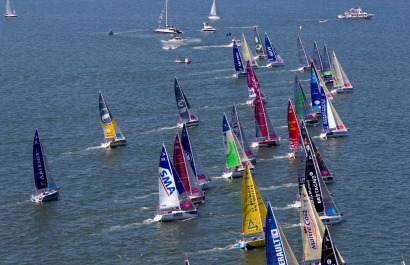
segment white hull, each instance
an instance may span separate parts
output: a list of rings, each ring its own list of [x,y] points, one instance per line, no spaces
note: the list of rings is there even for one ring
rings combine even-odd
[[[186,127],[191,127],[198,126],[199,124],[199,120],[193,120],[185,123]]]
[[[101,144],[102,147],[107,148],[112,148],[120,146],[126,145],[126,140],[124,139],[122,140],[117,140],[104,143]]]
[[[203,195],[190,195],[189,197],[191,200],[193,204],[195,204],[204,203],[205,201],[205,196]]]
[[[341,214],[337,214],[339,215],[333,215],[329,216],[325,215],[324,216],[320,216],[320,218],[324,225],[330,225],[339,223],[343,221],[343,218]]]
[[[210,15],[209,14],[208,19],[215,20],[219,20],[220,18],[220,16],[214,15]]]
[[[31,201],[34,202],[39,203],[53,200],[57,200],[59,197],[59,193],[58,188],[57,190],[49,191],[41,193],[37,195],[31,195]]]
[[[183,33],[183,32],[177,29],[173,28],[162,28],[164,29],[159,28],[154,31],[155,33],[170,34],[178,34]]]
[[[324,139],[331,138],[344,137],[349,135],[349,132],[347,131],[338,131],[334,130],[336,131],[329,131],[321,133],[320,136],[322,138],[326,138]]]
[[[154,218],[154,221],[160,221],[158,222],[181,220],[190,218],[194,218],[198,216],[197,211],[198,210],[186,211],[182,211],[178,210],[176,211],[169,211],[166,213],[161,213],[157,214]]]
[[[229,178],[242,178],[245,170],[245,168],[240,168],[242,169],[237,169],[234,171],[224,174],[224,176],[228,177]],[[255,172],[255,168],[251,168],[250,171],[253,175]]]
[[[270,63],[269,63],[265,66],[268,67],[278,67],[286,65],[282,62],[272,62]]]
[[[15,14],[5,14],[5,17],[17,17],[17,15]]]
[[[336,88],[335,91],[337,93],[348,93],[353,92],[353,88],[346,88],[340,87],[342,88]]]

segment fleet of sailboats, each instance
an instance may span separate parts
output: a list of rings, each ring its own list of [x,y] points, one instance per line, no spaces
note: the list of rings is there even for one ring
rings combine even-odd
[[[31,201],[37,203],[55,200],[59,198],[59,189],[56,184],[53,178],[49,167],[43,149],[39,136],[38,132],[36,129],[33,144],[33,166],[34,174],[35,194],[31,195]]]
[[[101,122],[104,134],[104,138],[105,142],[101,144],[102,147],[111,148],[121,146],[126,144],[126,139],[119,127],[116,121],[110,111],[102,95],[101,90],[99,93],[99,109]]]

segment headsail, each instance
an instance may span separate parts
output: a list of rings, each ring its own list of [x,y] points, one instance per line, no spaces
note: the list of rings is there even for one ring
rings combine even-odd
[[[233,52],[234,64],[236,73],[236,77],[245,76],[246,76],[245,69],[243,63],[242,56],[235,40],[233,40]]]

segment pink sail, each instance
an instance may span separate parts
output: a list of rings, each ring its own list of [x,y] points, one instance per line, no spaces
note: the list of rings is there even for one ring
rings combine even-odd
[[[186,192],[190,193],[191,189],[189,179],[189,177],[186,165],[183,151],[179,136],[177,133],[174,143],[173,162],[175,168],[177,172],[186,191]]]
[[[255,104],[255,111],[254,116],[255,114],[255,119],[259,128],[259,131],[257,128],[257,131],[256,136],[259,137],[266,137],[264,138],[270,137],[266,119],[265,112],[262,101],[260,96],[259,95],[256,97]],[[260,132],[260,136],[259,134]]]
[[[298,145],[300,133],[300,130],[297,118],[292,104],[290,98],[288,101],[288,131],[289,135],[290,147],[292,149],[296,149]]]

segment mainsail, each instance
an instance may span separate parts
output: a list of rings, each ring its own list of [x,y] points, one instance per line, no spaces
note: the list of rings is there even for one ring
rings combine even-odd
[[[274,141],[278,141],[279,139],[275,130],[265,110],[261,99],[260,96],[257,96],[255,103],[254,113],[255,117],[255,122],[256,138],[260,141],[270,140]]]
[[[309,124],[317,123],[318,121],[318,117],[317,119],[316,114],[309,103],[307,98],[303,90],[299,80],[297,76],[295,77],[294,88],[294,103],[295,103],[294,107],[296,115],[298,119],[298,120],[302,120]]]
[[[120,140],[125,140],[125,136],[122,133],[116,122],[107,105],[102,95],[101,90],[99,93],[99,109],[101,122],[104,134],[104,138],[106,142]]]
[[[310,67],[310,60],[306,52],[301,39],[299,35],[297,37],[297,43],[298,53],[300,65],[303,69],[309,69]]]
[[[287,115],[288,121],[288,130],[290,146],[291,149],[296,149],[298,145],[300,134],[300,130],[297,117],[296,116],[292,103],[290,99],[288,99],[288,117]]]
[[[262,41],[260,37],[259,31],[258,30],[258,26],[254,26],[254,39],[256,54],[258,55],[259,59],[266,59],[266,56],[267,58],[266,50]]]
[[[318,48],[316,41],[314,41],[313,50],[313,56],[312,58],[315,68],[317,71],[321,71],[323,69],[322,56]]]
[[[233,52],[234,64],[236,73],[236,77],[245,76],[247,76],[246,75],[243,62],[242,57],[236,42],[237,41],[233,40]]]
[[[250,61],[251,66],[253,67],[257,67],[259,66],[254,57],[251,50],[250,49],[245,38],[244,34],[242,34],[241,47],[243,59],[246,61]]]
[[[175,208],[180,209],[180,205],[177,188],[168,155],[164,145],[162,145],[162,149],[159,162],[158,177],[159,177],[158,181],[159,195],[159,205],[158,210],[167,210]]]
[[[210,19],[218,19],[220,18],[218,14],[216,3],[216,0],[213,0],[213,3],[211,8],[210,15],[207,17]]]
[[[180,119],[183,124],[192,125],[197,125],[198,123],[198,119],[194,113],[182,89],[180,86],[178,81],[176,77],[175,76],[174,83],[174,87],[177,106],[180,117]]]
[[[240,143],[246,154],[249,160],[251,161],[255,159],[255,157],[250,146],[243,128],[240,122],[235,105],[233,105],[231,114],[232,122],[232,129],[235,135]]]
[[[332,69],[333,85],[336,90],[336,92],[344,92],[348,91],[348,92],[353,90],[353,87],[350,82],[345,73],[338,60],[334,51],[332,53]]]
[[[266,32],[265,33],[265,43],[268,59],[268,67],[284,65],[284,61],[273,46]]]
[[[324,133],[322,136],[327,137],[329,133],[333,134],[342,133],[345,135],[347,135],[348,130],[345,126],[330,100],[328,100],[323,88],[321,88],[321,101],[322,121]],[[342,134],[339,135],[342,136]]]
[[[285,236],[278,222],[277,222],[270,203],[268,205],[266,220],[266,230],[265,234],[266,246],[266,253],[267,265],[297,265],[299,264]]]

